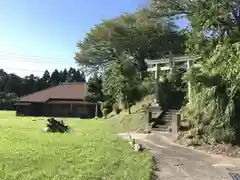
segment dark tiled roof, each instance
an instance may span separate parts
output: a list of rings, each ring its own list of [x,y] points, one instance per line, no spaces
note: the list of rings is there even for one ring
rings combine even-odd
[[[63,99],[72,100],[84,100],[84,98],[86,91],[86,87],[85,83],[66,83],[53,87],[43,90],[36,92],[32,94],[27,95],[19,99],[17,102],[45,102],[49,100],[50,99],[58,99],[65,100]]]

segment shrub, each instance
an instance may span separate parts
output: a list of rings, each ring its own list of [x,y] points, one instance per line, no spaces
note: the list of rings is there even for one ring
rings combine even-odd
[[[49,118],[48,120],[47,118],[47,124],[45,128],[44,129],[45,132],[62,132],[60,133],[68,132],[70,129],[71,128],[67,125],[61,120],[57,120],[53,118]]]
[[[154,74],[150,74],[145,78],[144,79],[141,85],[142,93],[143,91],[144,95],[151,94],[155,93],[154,92],[155,81]]]
[[[108,116],[109,110],[106,108],[105,108],[102,110],[104,118],[107,119],[107,114]]]
[[[116,114],[120,114],[121,110],[122,110],[116,102],[113,106],[113,110],[114,110]]]
[[[110,113],[112,110],[112,103],[109,101],[104,101],[101,105],[101,107],[102,113],[104,109],[105,109],[109,110],[106,112]]]
[[[233,142],[234,140],[235,135],[233,129],[229,128],[221,128],[217,129],[217,128],[213,130],[212,135],[215,141],[215,142],[219,143],[226,142]]]

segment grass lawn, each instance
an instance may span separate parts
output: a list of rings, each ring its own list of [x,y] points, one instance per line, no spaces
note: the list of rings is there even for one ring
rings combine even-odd
[[[138,153],[134,152],[130,147],[128,143],[113,135],[114,127],[108,125],[108,120],[91,120],[69,119],[65,119],[66,123],[71,125],[74,130],[66,134],[55,134],[42,132],[42,128],[45,127],[46,121],[33,117],[16,117],[14,112],[0,111],[0,180],[7,180],[82,180],[150,180],[152,162],[150,153],[146,152]],[[31,120],[38,119],[35,121]]]
[[[142,130],[146,128],[148,124],[148,123],[142,110],[142,106],[145,105],[146,105],[152,102],[152,100],[151,96],[149,96],[139,102],[131,108],[132,114],[129,115],[128,112],[124,111],[123,111],[118,115],[117,116],[114,112],[109,115],[109,122],[108,124],[112,127],[111,129],[116,132],[125,132],[129,131],[130,132],[134,132],[140,129]]]

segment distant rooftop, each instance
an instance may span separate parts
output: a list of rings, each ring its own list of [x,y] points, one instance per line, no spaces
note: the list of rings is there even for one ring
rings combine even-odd
[[[60,99],[65,100],[63,99],[70,100],[84,100],[85,95],[87,87],[85,83],[81,82],[74,82],[72,83],[65,83],[52,87],[27,95],[19,99],[18,102],[45,102],[51,99]]]

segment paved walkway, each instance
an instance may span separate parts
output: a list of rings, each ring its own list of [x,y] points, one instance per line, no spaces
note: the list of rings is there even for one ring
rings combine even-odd
[[[211,155],[202,151],[193,150],[189,148],[185,147],[172,143],[168,134],[164,133],[156,133],[151,135],[135,134],[131,134],[132,137],[136,139],[137,143],[141,143],[150,150],[153,154],[155,161],[156,169],[155,171],[156,179],[165,180],[237,180],[238,178],[236,173],[240,173],[240,159],[236,159],[225,157],[218,155]]]

